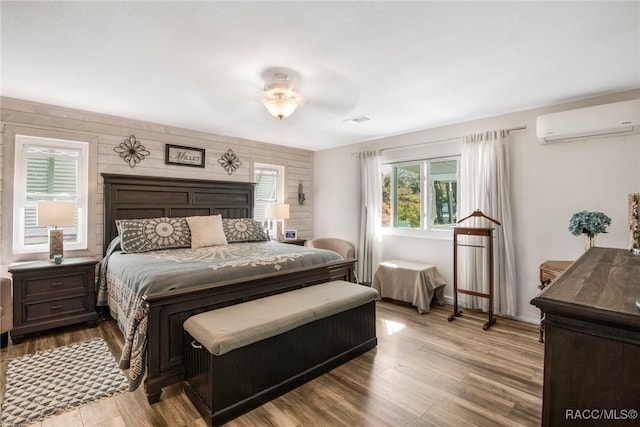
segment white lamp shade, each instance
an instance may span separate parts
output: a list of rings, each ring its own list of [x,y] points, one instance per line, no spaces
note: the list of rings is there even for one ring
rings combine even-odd
[[[289,219],[290,215],[290,205],[288,204],[278,204],[274,205],[274,218],[279,219]]]
[[[269,219],[289,219],[290,215],[290,204],[270,204],[265,206],[265,217]]]
[[[38,226],[53,226],[74,225],[74,217],[75,203],[73,202],[39,201],[37,210]]]

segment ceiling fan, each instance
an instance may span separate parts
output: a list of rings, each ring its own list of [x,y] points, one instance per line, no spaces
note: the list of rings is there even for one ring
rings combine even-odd
[[[340,74],[330,70],[319,67],[311,68],[305,73],[298,73],[288,68],[268,68],[260,74],[264,81],[263,96],[263,103],[272,115],[280,119],[288,117],[298,108],[304,106],[305,111],[336,115],[343,115],[352,110],[357,104],[359,96],[356,85]]]

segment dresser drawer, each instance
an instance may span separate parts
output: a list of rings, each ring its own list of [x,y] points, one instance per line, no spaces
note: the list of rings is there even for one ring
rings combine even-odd
[[[23,298],[28,299],[33,299],[45,296],[50,297],[58,294],[79,293],[86,293],[86,275],[81,272],[76,274],[71,274],[51,277],[25,280],[23,288],[25,292]]]
[[[80,314],[87,311],[86,302],[86,296],[80,296],[56,300],[51,300],[44,302],[25,304],[25,309],[24,318],[25,322],[40,321],[54,319],[59,317],[63,317],[75,314]]]

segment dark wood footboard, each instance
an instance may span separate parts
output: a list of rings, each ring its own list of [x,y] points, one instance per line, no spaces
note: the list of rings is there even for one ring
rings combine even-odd
[[[183,350],[183,323],[190,316],[214,309],[329,281],[336,280],[353,281],[353,270],[356,259],[329,262],[318,266],[307,267],[266,275],[256,276],[246,279],[234,280],[182,290],[169,291],[146,296],[148,312],[147,376],[145,382],[145,390],[150,404],[159,400],[163,387],[182,381],[184,377]]]

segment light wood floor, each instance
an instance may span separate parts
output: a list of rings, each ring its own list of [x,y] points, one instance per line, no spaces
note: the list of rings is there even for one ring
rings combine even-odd
[[[539,343],[537,326],[500,318],[488,332],[480,329],[487,317],[467,312],[453,322],[446,321],[452,307],[433,307],[431,313],[420,316],[415,308],[385,301],[377,303],[377,325],[378,347],[318,378],[230,422],[229,426],[518,426],[540,426],[543,367],[543,344]],[[164,389],[161,401],[153,405],[148,405],[142,386],[137,391],[123,393],[44,420],[34,425],[40,427],[63,426],[206,426],[184,394],[180,384]],[[122,346],[122,336],[113,321],[101,321],[96,328],[88,329],[80,325],[26,338],[20,345],[11,345],[0,353],[0,400],[4,392],[7,360],[17,356],[101,336],[117,356]]]

